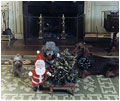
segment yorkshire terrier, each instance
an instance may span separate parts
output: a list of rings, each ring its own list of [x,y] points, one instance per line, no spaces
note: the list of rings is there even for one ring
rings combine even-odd
[[[22,56],[20,54],[16,54],[16,56],[14,56],[10,62],[12,65],[11,69],[10,67],[10,72],[12,72],[16,78],[16,76],[21,77],[22,77],[23,67]]]

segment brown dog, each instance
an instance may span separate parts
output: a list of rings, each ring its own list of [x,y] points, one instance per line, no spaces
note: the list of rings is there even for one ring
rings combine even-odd
[[[72,51],[72,56],[73,54],[74,58],[79,59],[79,57],[84,57],[85,58],[89,57],[91,53],[90,52],[88,48],[90,48],[90,46],[88,47],[84,42],[80,42],[75,45],[75,49]],[[85,70],[80,71],[82,70],[78,70],[79,72],[78,73],[78,77],[80,77],[84,78],[90,74],[89,71]],[[77,62],[75,65],[77,66]]]
[[[106,77],[114,77],[119,75],[119,59],[113,58],[107,58],[94,55],[91,54],[87,46],[88,45],[86,45],[82,42],[78,42],[80,43],[76,44],[75,48],[72,53],[77,60],[75,67],[76,66],[78,70],[78,76],[84,78],[89,75],[98,75],[100,74],[105,76]],[[87,58],[89,61],[90,59],[91,67],[87,68],[89,69],[83,68],[85,67],[84,65],[82,69],[81,66],[77,65],[79,64],[78,61],[82,58]],[[84,63],[83,64],[83,65],[87,63],[86,62]]]
[[[86,43],[82,42],[80,42],[75,45],[75,49],[72,51],[72,55],[76,56],[75,57],[75,58],[82,57],[87,57],[91,54],[88,48],[90,47],[89,45],[89,47],[84,44]]]

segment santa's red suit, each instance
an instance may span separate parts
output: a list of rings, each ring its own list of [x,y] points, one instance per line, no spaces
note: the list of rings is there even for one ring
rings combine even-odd
[[[37,51],[37,56],[35,60],[35,70],[34,70],[31,72],[29,72],[29,76],[33,77],[32,78],[32,86],[35,87],[40,86],[38,85],[43,85],[44,83],[44,76],[47,75],[51,76],[51,73],[47,71],[49,70],[47,70],[46,71],[44,59],[41,53],[39,52],[41,51]]]

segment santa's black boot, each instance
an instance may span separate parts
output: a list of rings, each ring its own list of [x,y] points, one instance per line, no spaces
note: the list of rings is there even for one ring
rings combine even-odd
[[[33,87],[33,90],[36,92],[38,88],[39,87]]]
[[[39,85],[39,90],[42,90],[43,88],[43,86],[41,85]]]

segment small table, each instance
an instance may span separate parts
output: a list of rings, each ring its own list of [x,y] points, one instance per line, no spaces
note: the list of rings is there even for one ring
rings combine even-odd
[[[8,47],[10,47],[12,39],[14,39],[14,35],[12,34],[10,35],[1,35],[1,40],[6,41],[8,41]]]

